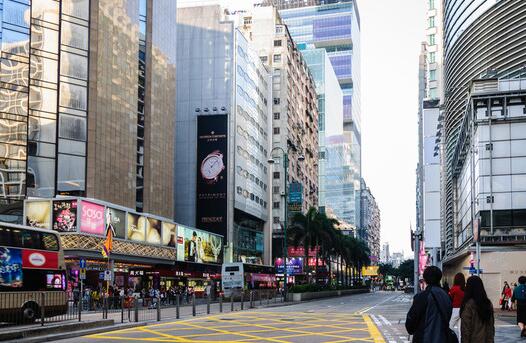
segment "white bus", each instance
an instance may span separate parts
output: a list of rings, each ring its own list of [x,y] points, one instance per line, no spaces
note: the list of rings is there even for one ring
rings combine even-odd
[[[234,263],[224,263],[222,266],[222,271],[221,275],[222,281],[222,287],[225,298],[228,298],[232,295],[240,294],[243,290],[260,290],[264,289],[271,290],[276,290],[276,283],[275,268],[271,266],[248,264],[246,263],[236,262]]]

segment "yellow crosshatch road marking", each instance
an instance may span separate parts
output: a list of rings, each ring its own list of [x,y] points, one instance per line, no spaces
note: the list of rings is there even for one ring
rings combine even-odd
[[[255,311],[223,314],[164,323],[92,335],[86,338],[108,342],[115,341],[142,342],[181,342],[204,343],[231,342],[251,342],[297,343],[308,339],[309,342],[330,343],[357,342],[386,343],[382,335],[368,315],[356,313],[345,313],[328,311],[324,313],[314,312],[276,312]]]

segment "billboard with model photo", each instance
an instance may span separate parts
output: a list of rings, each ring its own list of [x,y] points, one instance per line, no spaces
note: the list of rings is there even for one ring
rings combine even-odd
[[[51,201],[25,201],[25,211],[26,225],[37,228],[42,228],[49,229],[51,226]]]
[[[116,238],[125,239],[126,237],[125,217],[126,213],[123,211],[108,207],[106,210],[106,223],[111,224],[114,230],[115,236]]]
[[[227,226],[227,146],[228,123],[226,115],[197,116],[197,173],[196,196],[196,226],[204,230],[226,236]]]
[[[223,258],[222,254],[223,240],[221,236],[184,226],[178,224],[177,229],[177,250],[178,260],[182,260],[184,251],[184,261],[202,263],[222,263]]]

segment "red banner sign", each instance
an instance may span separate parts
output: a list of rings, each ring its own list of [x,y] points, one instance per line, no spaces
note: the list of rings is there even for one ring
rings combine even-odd
[[[22,249],[22,268],[37,269],[58,269],[58,252],[53,252],[36,250],[26,249]]]
[[[288,247],[288,256],[291,257],[304,257],[305,255],[305,251],[304,247],[300,246],[296,247]],[[316,249],[309,249],[308,256],[311,257],[315,257],[316,255],[316,251],[320,249],[318,248]]]

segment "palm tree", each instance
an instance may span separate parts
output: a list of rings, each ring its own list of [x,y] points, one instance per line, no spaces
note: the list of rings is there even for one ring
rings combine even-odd
[[[290,242],[296,248],[301,245],[304,249],[304,270],[307,275],[309,250],[316,249],[322,235],[323,225],[323,219],[319,212],[315,208],[311,207],[306,214],[297,213],[293,216],[290,228]]]

